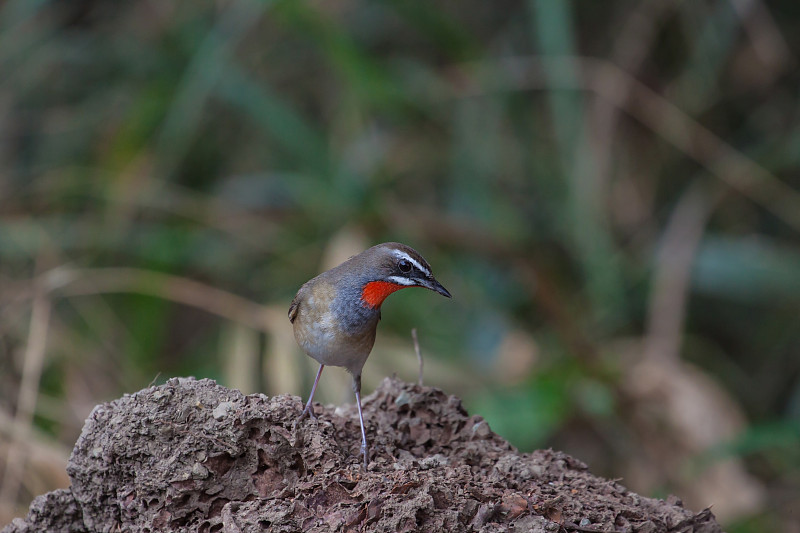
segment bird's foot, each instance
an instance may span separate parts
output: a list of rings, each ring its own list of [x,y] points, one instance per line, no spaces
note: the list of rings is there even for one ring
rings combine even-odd
[[[310,404],[307,404],[302,413],[300,419],[301,420],[307,416],[314,420],[317,420],[317,417],[314,411],[313,405],[309,403]]]
[[[308,417],[316,421],[318,419],[314,412],[313,406],[309,402],[306,406],[301,414],[295,421],[293,426],[293,430],[295,430],[299,424],[304,418]]]
[[[362,457],[363,457],[363,468],[366,470],[368,467],[368,450],[366,442],[362,442],[361,449],[360,449]]]

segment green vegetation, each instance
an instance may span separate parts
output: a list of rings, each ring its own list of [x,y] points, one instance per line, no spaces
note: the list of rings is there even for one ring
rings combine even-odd
[[[319,2],[232,0],[228,2],[58,2],[11,0],[0,5],[0,455],[0,475],[20,436],[35,441],[25,470],[6,469],[0,492],[2,525],[53,479],[36,470],[36,446],[70,448],[92,406],[178,374],[210,377],[248,392],[307,394],[314,370],[286,336],[288,303],[299,286],[325,267],[324,262],[388,239],[406,242],[424,254],[455,298],[449,302],[418,291],[402,291],[387,302],[375,352],[365,368],[365,393],[392,371],[415,380],[417,364],[409,329],[418,327],[428,383],[464,397],[468,408],[521,448],[559,447],[644,494],[678,493],[693,508],[713,505],[727,529],[741,533],[800,527],[790,505],[800,499],[800,324],[800,134],[798,80],[800,12],[791,0],[771,2],[425,2],[421,1]],[[350,401],[345,380],[320,389],[320,401]]]

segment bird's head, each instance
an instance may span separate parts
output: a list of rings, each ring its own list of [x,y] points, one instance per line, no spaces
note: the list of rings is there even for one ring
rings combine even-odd
[[[400,243],[389,242],[372,247],[361,254],[365,263],[369,268],[369,278],[362,288],[361,300],[369,307],[378,308],[389,294],[403,288],[414,287],[423,287],[438,293],[449,298],[451,294],[434,277],[430,266],[426,260],[412,248]]]

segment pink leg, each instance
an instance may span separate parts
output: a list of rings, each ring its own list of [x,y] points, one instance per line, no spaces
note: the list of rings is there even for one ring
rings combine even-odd
[[[313,399],[324,365],[321,364],[315,379],[309,399],[301,415],[300,420],[302,420],[307,415],[314,419],[316,419],[313,409],[312,404]]]
[[[353,386],[356,398],[360,424],[362,438],[361,451],[363,458],[363,464],[365,469],[368,467],[368,452],[366,435],[364,421],[362,412],[360,391],[361,387],[361,378],[360,374],[358,376],[354,376],[353,382]]]

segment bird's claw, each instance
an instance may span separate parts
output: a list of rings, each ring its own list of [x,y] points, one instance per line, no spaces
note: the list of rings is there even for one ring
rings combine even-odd
[[[317,416],[315,415],[313,407],[309,403],[304,409],[300,416],[296,420],[293,427],[295,430],[299,424],[304,418],[308,417],[316,421],[318,420]]]
[[[302,416],[301,414],[301,419],[306,416],[316,421],[318,418],[314,412],[314,410],[312,406],[308,406],[308,407],[304,409]]]

